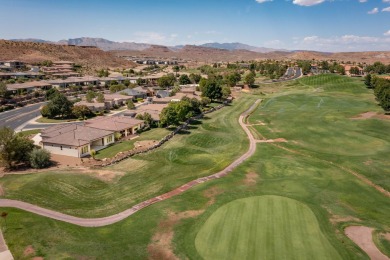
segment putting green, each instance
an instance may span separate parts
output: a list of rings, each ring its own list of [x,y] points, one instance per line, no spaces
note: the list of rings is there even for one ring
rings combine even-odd
[[[200,255],[205,259],[312,259],[342,259],[320,230],[316,217],[309,207],[298,201],[280,196],[258,196],[233,201],[221,207],[212,214],[207,220],[198,233],[195,240],[196,247]]]

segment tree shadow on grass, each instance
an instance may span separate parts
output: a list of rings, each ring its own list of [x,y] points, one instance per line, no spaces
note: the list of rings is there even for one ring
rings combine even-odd
[[[198,129],[198,126],[190,125],[188,125],[186,129],[189,130],[193,130]]]
[[[194,119],[190,121],[189,124],[192,125],[201,125],[202,123],[202,121],[200,120]]]
[[[181,135],[188,135],[192,133],[187,129],[182,129],[176,134]]]

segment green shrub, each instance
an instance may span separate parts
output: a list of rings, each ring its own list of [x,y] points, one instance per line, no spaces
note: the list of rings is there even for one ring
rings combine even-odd
[[[50,166],[51,165],[51,161],[50,160],[51,156],[50,152],[44,149],[41,149],[35,148],[31,151],[30,156],[30,164],[32,168],[39,169],[45,168]]]

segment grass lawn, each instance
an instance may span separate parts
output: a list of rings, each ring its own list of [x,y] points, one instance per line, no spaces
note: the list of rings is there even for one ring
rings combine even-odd
[[[128,151],[134,148],[135,139],[133,140],[123,141],[117,142],[104,149],[97,152],[95,157],[96,159],[111,158],[113,157],[120,152],[123,152]]]
[[[153,205],[116,224],[99,228],[82,228],[14,209],[0,209],[9,213],[4,237],[16,259],[32,259],[22,255],[28,244],[36,249],[35,255],[51,259],[148,259],[151,255],[164,256],[150,250],[152,245],[162,242],[163,251],[171,249],[176,256],[182,259],[203,259],[205,253],[217,258],[224,253],[218,246],[227,247],[230,252],[248,252],[249,256],[256,254],[261,259],[281,259],[287,250],[296,255],[287,242],[302,250],[299,259],[320,259],[327,255],[335,259],[370,259],[344,233],[344,227],[351,225],[362,225],[372,227],[382,233],[390,231],[390,199],[344,169],[354,170],[389,190],[390,163],[388,157],[390,149],[389,121],[376,119],[355,120],[350,118],[368,111],[380,111],[371,90],[367,90],[361,80],[332,75],[321,75],[292,82],[261,86],[255,91],[265,93],[264,100],[248,119],[251,124],[265,123],[251,127],[253,131],[266,138],[286,138],[288,143],[259,143],[255,154],[224,178],[202,184],[180,195]],[[160,149],[150,153],[137,156],[108,168],[116,176],[112,179],[102,179],[93,174],[84,174],[68,171],[60,171],[27,175],[7,175],[0,179],[6,198],[15,198],[78,216],[105,216],[125,209],[156,194],[160,194],[198,177],[214,173],[230,163],[247,149],[248,143],[237,122],[238,115],[250,106],[258,96],[245,95],[235,101],[232,106],[210,114],[202,121],[192,125],[189,133],[178,135]],[[256,236],[260,251],[250,251],[252,244],[244,243],[245,235]],[[217,245],[215,252],[208,252],[203,244],[207,242]],[[381,248],[388,254],[389,243],[380,238]],[[222,226],[226,236],[208,232]],[[250,205],[255,198],[260,198],[256,206],[240,208],[241,204]],[[223,218],[230,224],[225,226],[211,220]],[[225,209],[232,210],[227,216],[220,216]],[[151,139],[153,132],[148,132],[145,138]],[[258,234],[259,227],[263,227],[266,232]],[[177,215],[183,216],[177,220],[171,217]],[[248,222],[254,219],[258,220],[252,225]],[[283,235],[293,239],[279,239]],[[245,227],[235,232],[236,227]],[[261,236],[271,238],[264,241]],[[5,223],[0,221],[4,229]]]
[[[244,96],[233,105],[207,115],[203,120],[195,122],[190,127],[189,131],[179,134],[159,149],[148,153],[132,157],[106,169],[111,171],[115,176],[112,181],[102,180],[93,174],[87,175],[69,171],[48,172],[30,175],[18,176],[5,176],[0,182],[6,192],[6,197],[18,199],[65,212],[73,215],[89,217],[105,216],[119,212],[128,208],[137,203],[166,192],[194,179],[214,173],[222,169],[246,150],[248,146],[248,142],[244,133],[237,120],[238,116],[256,99],[252,96]],[[165,129],[155,129],[141,134],[141,137],[135,140],[159,140],[169,132]]]
[[[41,117],[37,119],[36,122],[41,123],[59,123],[70,122],[79,121],[76,119],[51,119],[43,117]]]
[[[233,201],[217,209],[207,220],[199,231],[194,242],[200,255],[205,259],[323,259],[341,259],[341,257],[323,234],[315,216],[309,207],[302,203],[288,198],[277,196],[258,196]]]
[[[120,142],[118,142],[102,150],[98,151],[96,157],[97,159],[110,158],[114,157],[117,153],[122,152],[124,152],[130,150],[134,148],[134,143],[138,141],[150,140],[154,140],[158,141],[170,133],[170,131],[164,128],[154,128],[145,132],[141,133],[139,137],[134,139]]]
[[[41,129],[34,129],[32,130],[27,130],[20,132],[18,132],[18,135],[26,137],[28,137],[28,136],[37,134],[41,132]]]

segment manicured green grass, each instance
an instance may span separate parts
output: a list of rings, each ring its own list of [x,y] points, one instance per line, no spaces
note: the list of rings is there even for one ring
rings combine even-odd
[[[321,231],[315,215],[305,204],[288,198],[277,196],[258,196],[233,201],[217,209],[207,220],[200,230],[196,237],[195,242],[196,247],[200,255],[205,259],[327,259],[341,259],[340,256]]]
[[[31,135],[34,135],[40,133],[41,129],[35,129],[33,130],[28,130],[20,132],[18,132],[18,135],[22,136],[27,137]]]
[[[362,82],[355,79],[333,75],[320,75],[320,76],[305,78],[300,81],[316,85],[321,88],[326,89],[330,86],[337,86],[338,83],[343,84],[352,83],[339,88],[340,92],[336,92],[337,87],[324,91],[318,91],[303,93],[291,93],[287,95],[276,95],[265,99],[259,108],[250,118],[250,123],[254,124],[260,121],[266,124],[265,126],[253,126],[257,131],[267,138],[271,139],[278,138],[286,138],[289,142],[286,146],[314,156],[320,156],[325,159],[343,165],[360,172],[390,191],[390,161],[384,158],[390,153],[390,137],[387,133],[390,128],[390,120],[370,119],[357,120],[352,118],[368,111],[383,113],[377,105],[372,92],[366,89]]]
[[[128,151],[134,148],[134,146],[135,140],[131,140],[127,141],[121,141],[117,142],[110,146],[102,150],[98,151],[95,157],[95,158],[100,159],[107,158],[111,158],[113,157],[120,152],[123,152]]]
[[[138,141],[153,140],[159,141],[160,140],[171,132],[167,129],[163,128],[154,128],[145,132],[141,133],[139,137],[131,140],[123,141],[118,142],[102,150],[98,151],[96,157],[97,159],[110,158],[114,157],[114,156],[120,152],[123,152],[128,151],[134,148],[134,143]]]
[[[51,119],[43,117],[41,117],[37,119],[36,122],[41,123],[56,123],[73,122],[78,120],[76,119]]]
[[[149,153],[133,157],[106,169],[112,171],[115,176],[111,182],[97,178],[93,174],[87,175],[82,175],[75,172],[64,171],[48,172],[38,174],[19,176],[6,176],[0,180],[7,198],[14,198],[40,205],[47,208],[56,209],[72,215],[85,216],[105,216],[122,211],[137,203],[169,191],[185,183],[200,177],[212,174],[222,169],[246,150],[249,145],[245,134],[238,123],[238,115],[248,108],[249,104],[256,99],[251,96],[245,96],[232,105],[207,115],[204,119],[191,125],[189,131],[181,133],[160,148]],[[141,134],[141,138],[135,140],[159,140],[169,132],[165,129],[155,129]]]
[[[23,256],[24,249],[30,244],[48,259],[146,259],[150,257],[148,246],[160,238],[153,237],[156,232],[168,232],[166,237],[171,237],[166,223],[174,223],[174,236],[170,247],[180,259],[203,259],[195,244],[197,235],[210,217],[221,208],[232,202],[254,196],[280,196],[301,206],[308,216],[314,214],[318,226],[309,229],[320,233],[342,259],[369,259],[367,255],[344,234],[343,229],[349,225],[362,225],[372,227],[381,232],[390,232],[390,203],[387,197],[339,166],[354,170],[385,188],[389,186],[389,152],[388,121],[376,119],[354,120],[350,118],[366,111],[380,111],[372,94],[358,79],[343,83],[341,88],[334,82],[352,79],[331,75],[314,77],[309,80],[317,81],[322,77],[323,83],[319,82],[310,85],[297,82],[261,86],[256,90],[267,94],[258,108],[249,118],[249,123],[264,122],[266,126],[254,126],[253,130],[269,138],[285,137],[289,143],[259,143],[255,154],[227,176],[195,187],[180,195],[153,205],[116,224],[100,228],[81,228],[14,209],[0,209],[8,212],[7,229],[4,233],[7,242],[16,259],[31,259]],[[119,174],[112,180],[103,180],[90,175],[64,171],[18,176],[4,176],[0,181],[5,191],[5,197],[22,199],[67,213],[83,216],[105,216],[127,208],[137,202],[174,188],[187,181],[215,172],[247,150],[247,139],[237,123],[238,115],[252,104],[256,97],[245,96],[235,101],[234,105],[211,114],[200,123],[192,125],[191,134],[183,133],[155,152],[135,157],[109,168],[111,172]],[[273,259],[267,255],[273,244],[268,245],[258,253],[260,259]],[[276,216],[271,223],[291,223],[296,218],[295,214],[289,214],[289,219],[282,221]],[[300,258],[316,259],[322,257],[305,251]],[[293,243],[307,243],[307,238],[295,236]],[[172,212],[187,216],[179,220],[171,220]],[[255,181],[247,182],[249,172]],[[277,230],[280,226],[271,226]]]
[[[388,256],[390,256],[390,240],[383,235],[385,234],[378,232],[373,232],[373,238],[374,242],[380,251],[384,254]]]

